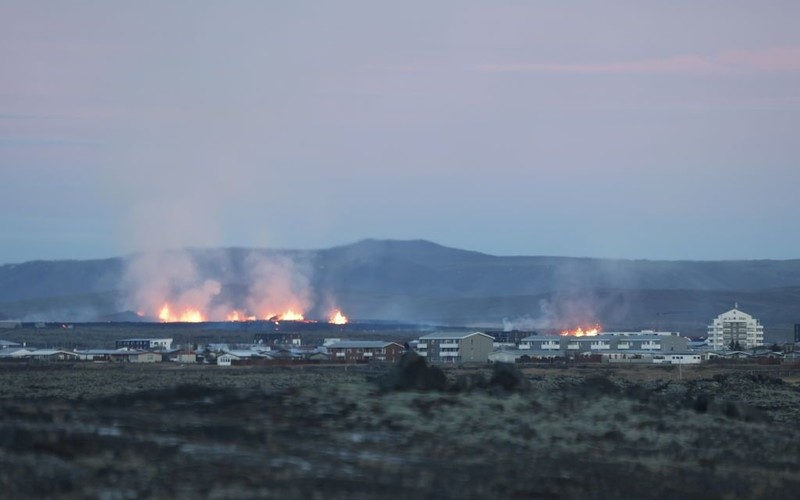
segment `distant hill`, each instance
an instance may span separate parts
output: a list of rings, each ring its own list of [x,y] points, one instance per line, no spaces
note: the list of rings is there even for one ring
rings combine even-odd
[[[308,263],[310,287],[319,303],[330,296],[353,317],[463,324],[501,325],[503,318],[529,325],[551,325],[593,320],[606,324],[635,327],[687,328],[698,334],[710,319],[739,301],[743,309],[759,317],[765,325],[788,329],[793,322],[800,322],[800,260],[688,261],[661,261],[530,256],[503,257],[446,247],[427,241],[364,240],[350,245],[312,251],[233,248],[188,250],[201,276],[223,283],[223,294],[237,298],[247,289],[249,256],[278,256]],[[128,294],[125,267],[133,256],[98,260],[72,261],[35,261],[0,266],[0,316],[63,320],[133,318],[120,301]]]

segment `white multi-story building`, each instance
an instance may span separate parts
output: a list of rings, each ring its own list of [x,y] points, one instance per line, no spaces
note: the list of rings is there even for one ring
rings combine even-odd
[[[738,309],[738,303],[734,308],[718,316],[708,328],[708,342],[713,350],[732,349],[747,349],[764,345],[764,334],[763,327],[758,320]]]

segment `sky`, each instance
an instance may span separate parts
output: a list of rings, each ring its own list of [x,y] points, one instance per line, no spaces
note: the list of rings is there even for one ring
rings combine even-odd
[[[631,1],[627,2],[443,1],[138,1],[134,2],[2,0],[0,14],[0,263],[45,259],[100,258],[159,248],[234,246],[320,249],[368,238],[427,239],[450,246],[500,255],[550,255],[656,259],[784,259],[800,257],[800,29],[800,1]]]

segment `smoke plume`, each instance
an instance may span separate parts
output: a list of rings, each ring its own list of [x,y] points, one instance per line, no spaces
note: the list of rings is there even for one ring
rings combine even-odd
[[[312,308],[313,298],[311,283],[311,265],[307,260],[287,255],[264,255],[252,253],[245,260],[246,268],[249,272],[250,285],[247,301],[247,310],[259,317],[264,318],[290,310],[300,313],[306,313]]]
[[[128,294],[125,308],[136,311],[146,316],[157,316],[163,306],[168,303],[174,312],[190,308],[202,310],[208,310],[213,300],[221,292],[221,282],[206,278],[199,272],[192,256],[185,250],[166,250],[136,254],[127,260],[123,281]]]
[[[538,302],[538,312],[503,319],[503,329],[507,331],[562,330],[599,324],[606,325],[624,322],[629,312],[630,302],[629,290],[634,287],[635,278],[629,273],[622,271],[619,261],[609,261],[571,260],[557,269],[554,276],[555,289]]]
[[[128,259],[124,274],[124,287],[127,291],[123,308],[139,312],[150,319],[157,318],[165,305],[169,308],[170,316],[179,318],[187,311],[198,311],[197,319],[217,321],[229,319],[234,310],[239,313],[239,319],[250,317],[265,319],[291,311],[305,315],[314,308],[314,297],[311,282],[313,268],[308,258],[302,255],[250,252],[239,262],[233,262],[226,251],[203,251],[169,250],[140,253]],[[234,292],[242,287],[246,290],[243,294]]]

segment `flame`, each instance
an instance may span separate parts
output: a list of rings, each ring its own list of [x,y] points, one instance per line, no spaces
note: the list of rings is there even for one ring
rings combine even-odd
[[[574,330],[565,330],[561,331],[561,336],[573,336],[577,337],[590,336],[597,336],[601,330],[600,325],[594,325],[593,327],[587,328],[585,331],[581,326]]]
[[[269,314],[265,316],[265,320],[276,321],[306,321],[302,313],[294,311],[293,309],[288,309],[287,311],[281,314]]]
[[[343,315],[340,310],[336,310],[334,314],[330,317],[328,322],[332,324],[339,325],[343,325],[348,323],[348,319],[347,316]]]
[[[234,322],[245,321],[254,321],[258,318],[252,315],[248,315],[244,312],[239,310],[234,310],[226,316],[226,321]]]
[[[176,312],[174,307],[168,301],[161,309],[157,316],[163,322],[204,322],[209,321],[208,315],[200,309],[192,307],[184,307],[180,312]],[[276,322],[283,321],[313,322],[305,319],[303,313],[296,309],[288,309],[280,314],[271,313],[261,316],[264,320]],[[224,320],[232,322],[257,321],[259,318],[242,309],[235,309],[224,316]],[[337,311],[337,315],[331,317],[331,322],[337,321],[337,324],[343,324],[347,322],[347,318]],[[213,321],[222,320],[219,318],[212,318]]]
[[[296,312],[290,309],[281,315],[279,319],[286,321],[302,321],[305,319],[302,313]]]
[[[206,319],[202,312],[196,309],[189,307],[184,308],[179,314],[173,314],[169,305],[165,303],[158,315],[159,319],[163,322],[204,322]]]

